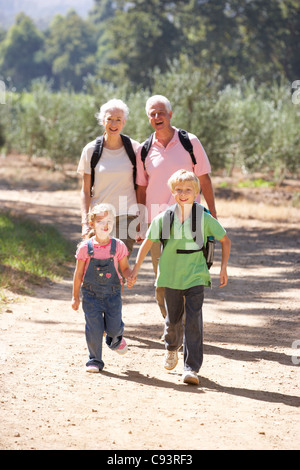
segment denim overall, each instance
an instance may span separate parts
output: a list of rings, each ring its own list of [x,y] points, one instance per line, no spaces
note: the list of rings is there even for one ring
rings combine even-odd
[[[112,349],[117,349],[121,343],[124,327],[122,319],[121,283],[115,268],[114,261],[114,256],[116,253],[116,239],[111,237],[111,249],[109,258],[102,260],[93,257],[94,252],[92,239],[88,240],[87,244],[90,261],[83,280],[82,289],[83,298],[82,303],[86,324],[85,328],[86,340],[89,352],[89,360],[86,365],[96,365],[101,371],[105,365],[102,359],[102,343],[104,331],[106,334],[106,344]]]

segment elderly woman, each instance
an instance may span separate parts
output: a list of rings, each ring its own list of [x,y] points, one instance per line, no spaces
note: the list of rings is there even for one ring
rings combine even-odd
[[[83,148],[77,171],[82,177],[81,201],[82,233],[83,238],[89,231],[88,216],[90,208],[99,203],[108,203],[114,206],[116,214],[116,236],[126,244],[130,256],[136,236],[128,234],[128,227],[136,216],[137,210],[134,180],[135,172],[135,156],[139,143],[121,134],[129,113],[128,107],[122,100],[112,99],[101,106],[100,112],[96,114],[99,124],[104,127],[104,135],[88,144]],[[90,162],[95,160],[95,152],[97,164],[93,170]],[[128,144],[131,149],[132,156],[128,150]]]

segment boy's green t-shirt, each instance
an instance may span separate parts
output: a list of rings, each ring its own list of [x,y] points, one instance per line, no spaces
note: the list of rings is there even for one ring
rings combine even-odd
[[[198,285],[211,286],[211,281],[210,274],[206,264],[206,260],[202,251],[194,253],[182,254],[175,253],[177,249],[186,250],[200,249],[199,247],[193,240],[191,229],[190,217],[181,224],[178,218],[175,210],[174,220],[170,234],[170,238],[166,244],[160,257],[156,282],[155,285],[159,287],[166,287],[176,289],[186,289]],[[213,236],[216,240],[220,240],[225,236],[226,232],[219,222],[208,213],[204,212],[204,246],[208,236]],[[160,242],[160,236],[164,212],[154,218],[147,232],[146,238],[154,242]]]

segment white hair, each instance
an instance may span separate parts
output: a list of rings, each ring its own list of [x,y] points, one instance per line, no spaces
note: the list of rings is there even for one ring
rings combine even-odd
[[[148,112],[151,106],[156,103],[160,103],[164,105],[166,109],[167,112],[171,112],[172,111],[172,107],[170,102],[165,96],[161,95],[154,95],[147,100],[145,109],[148,116]]]
[[[101,106],[100,109],[99,113],[96,113],[95,117],[97,118],[99,124],[102,125],[104,124],[104,121],[106,113],[113,110],[120,110],[122,111],[124,115],[124,119],[127,120],[129,113],[129,109],[128,107],[122,100],[113,98]]]

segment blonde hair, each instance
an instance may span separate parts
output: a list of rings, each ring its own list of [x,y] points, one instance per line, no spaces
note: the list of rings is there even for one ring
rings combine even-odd
[[[176,184],[188,181],[192,183],[196,194],[200,193],[200,185],[199,180],[196,175],[192,172],[183,169],[177,171],[170,177],[168,181],[168,184],[173,194]]]
[[[104,217],[106,213],[110,214],[113,218],[114,220],[116,216],[116,212],[114,206],[110,204],[106,203],[99,203],[91,208],[88,215],[88,221],[90,225],[93,225],[94,221],[95,220],[97,216],[102,216]],[[92,228],[90,230],[86,237],[87,238],[91,238],[95,233],[94,228],[90,227]]]

